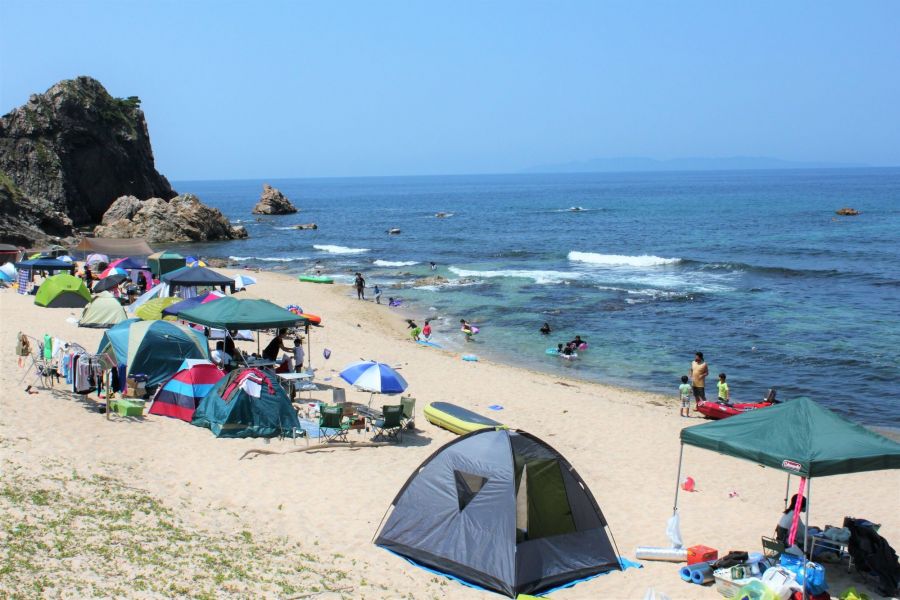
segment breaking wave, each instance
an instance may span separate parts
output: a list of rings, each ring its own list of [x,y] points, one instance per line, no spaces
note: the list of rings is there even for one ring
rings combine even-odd
[[[243,261],[255,261],[278,262],[292,262],[294,261],[307,260],[303,257],[266,257],[244,256],[228,256],[229,260],[242,262]]]
[[[618,267],[624,266],[633,267],[650,267],[676,264],[682,261],[678,258],[667,258],[650,255],[633,256],[623,255],[600,254],[596,253],[572,251],[568,253],[568,260],[575,262],[580,262],[594,265]]]
[[[410,266],[414,265],[419,264],[419,261],[390,261],[378,259],[373,262],[373,265],[377,266],[386,267],[395,267]]]
[[[504,277],[530,279],[539,284],[545,284],[560,283],[567,280],[573,280],[581,278],[581,274],[577,273],[559,271],[543,270],[509,270],[483,271],[462,269],[450,266],[449,270],[453,273],[461,277],[476,278],[493,278]]]
[[[332,254],[361,254],[369,251],[369,249],[363,248],[352,248],[336,245],[313,245],[313,248],[320,251]]]

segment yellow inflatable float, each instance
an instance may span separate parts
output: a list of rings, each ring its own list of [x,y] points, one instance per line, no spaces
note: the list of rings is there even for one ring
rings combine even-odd
[[[457,434],[462,435],[484,428],[507,428],[503,424],[451,403],[445,402],[435,402],[425,405],[424,412],[426,420],[435,425]]]

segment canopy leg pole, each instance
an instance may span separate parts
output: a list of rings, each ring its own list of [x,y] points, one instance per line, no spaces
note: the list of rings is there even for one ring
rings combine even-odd
[[[313,372],[312,361],[312,356],[311,339],[309,323],[308,320],[305,326],[305,331],[307,338],[308,345],[307,358],[307,370],[311,373]]]
[[[787,509],[789,497],[790,481],[791,475],[789,472],[787,475],[787,479],[785,491],[784,504],[784,508]]]
[[[683,454],[684,445],[683,442],[680,445],[679,457],[677,473],[676,481],[676,485],[673,510],[673,514],[677,513],[679,492],[681,477]]]
[[[809,546],[809,538],[807,529],[810,525],[809,514],[810,516],[811,494],[811,478],[807,478],[806,503],[806,519],[804,531],[804,542],[803,547],[806,560],[812,560],[809,556],[810,549]],[[803,589],[803,600],[807,600],[809,597],[808,587],[804,582]]]

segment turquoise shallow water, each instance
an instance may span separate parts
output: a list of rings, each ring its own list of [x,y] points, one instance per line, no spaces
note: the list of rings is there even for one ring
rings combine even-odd
[[[250,240],[181,247],[185,253],[235,257],[242,263],[301,272],[321,271],[349,280],[357,269],[384,288],[384,297],[400,296],[413,315],[434,317],[438,342],[462,345],[457,322],[462,316],[483,327],[471,349],[477,354],[551,372],[673,394],[696,349],[705,352],[712,373],[727,372],[734,399],[755,401],[773,386],[783,398],[809,396],[859,421],[900,428],[900,302],[900,169],[537,175],[270,180],[302,209],[299,214],[256,219],[249,213],[261,190],[262,181],[175,182],[178,191],[194,193],[249,229]],[[590,342],[577,361],[563,361],[543,351],[577,334]],[[448,279],[447,285],[395,288],[435,274]],[[834,209],[851,205],[864,213],[858,217],[836,218]],[[290,225],[316,221],[317,231],[295,231]],[[545,339],[537,330],[547,320],[555,332]],[[401,235],[386,235],[394,226],[402,230]]]

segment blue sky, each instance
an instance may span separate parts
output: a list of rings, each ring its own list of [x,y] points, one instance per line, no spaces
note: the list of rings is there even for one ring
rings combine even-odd
[[[900,165],[900,2],[675,2],[368,2],[90,1],[42,2],[1,0],[0,15],[5,24],[0,41],[0,112],[5,113],[59,80],[85,74],[98,78],[114,96],[139,95],[147,118],[158,168],[172,180],[194,179],[513,172],[536,165],[618,156],[681,157],[770,156],[791,160]]]

